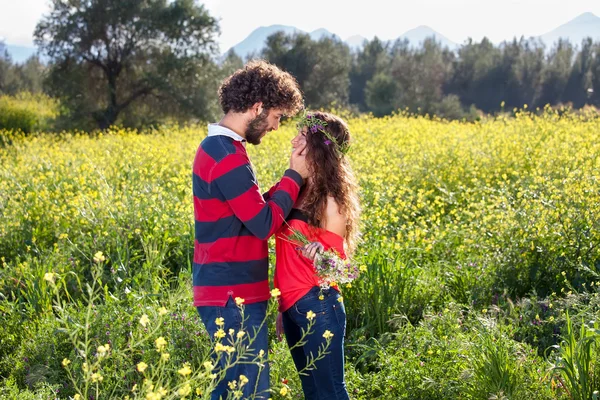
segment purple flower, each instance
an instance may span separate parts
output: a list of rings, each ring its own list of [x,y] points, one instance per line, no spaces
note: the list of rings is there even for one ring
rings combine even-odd
[[[331,143],[331,141],[330,140],[326,140],[324,141],[325,145],[329,146]]]
[[[317,126],[313,126],[312,125],[311,130],[312,133],[316,133],[318,129]]]

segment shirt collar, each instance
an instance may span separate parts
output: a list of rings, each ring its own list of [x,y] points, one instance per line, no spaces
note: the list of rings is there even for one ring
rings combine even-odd
[[[241,136],[230,129],[220,125],[216,123],[208,124],[208,136],[216,136],[220,135],[229,137],[237,141],[241,142],[245,147],[246,143],[246,139]]]

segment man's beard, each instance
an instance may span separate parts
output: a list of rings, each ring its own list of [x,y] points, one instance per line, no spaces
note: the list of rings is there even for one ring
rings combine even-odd
[[[256,145],[260,144],[261,138],[266,131],[268,127],[267,116],[268,118],[268,112],[265,108],[259,116],[250,121],[245,133],[245,137],[247,142],[251,144]]]

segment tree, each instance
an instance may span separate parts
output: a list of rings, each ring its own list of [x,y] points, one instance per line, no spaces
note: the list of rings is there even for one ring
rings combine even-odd
[[[365,90],[365,101],[370,111],[372,111],[375,116],[380,117],[389,114],[399,108],[400,104],[397,103],[398,99],[398,89],[397,84],[391,75],[381,72],[377,74],[367,82]]]
[[[577,55],[576,59],[570,74],[565,91],[565,97],[572,102],[575,108],[583,107],[589,100],[588,96],[589,88],[593,90],[594,60],[594,44],[591,38],[585,38],[582,43],[581,50]]]
[[[351,59],[349,47],[339,40],[333,38],[325,37],[317,41],[312,40],[308,34],[287,35],[282,32],[277,32],[269,37],[261,56],[292,74],[297,80],[304,93],[306,103],[311,107],[317,108],[329,106],[334,103],[341,105],[347,105],[349,96],[349,75],[351,64]]]
[[[543,74],[543,80],[540,97],[538,105],[543,106],[547,104],[556,104],[565,101],[565,91],[571,72],[574,56],[574,49],[572,44],[566,39],[560,39],[553,48],[547,58]]]
[[[51,64],[47,83],[50,93],[60,98],[73,112],[72,117],[95,122],[99,128],[104,129],[116,122],[123,111],[149,97],[154,97],[147,105],[155,104],[157,112],[179,106],[199,117],[207,111],[205,105],[195,103],[188,93],[181,93],[181,89],[196,88],[205,66],[211,71],[215,68],[208,56],[217,51],[214,38],[218,31],[217,21],[200,5],[196,5],[193,0],[53,0],[51,11],[38,24],[34,34],[36,43],[50,58]]]
[[[15,90],[16,86],[16,79],[14,71],[14,66],[11,58],[3,42],[0,42],[0,93],[13,94]]]
[[[350,73],[350,85],[349,102],[358,106],[360,110],[366,110],[367,106],[365,94],[365,90],[367,86],[367,82],[370,80],[389,63],[388,45],[384,43],[376,37],[371,41],[367,42],[363,49],[358,51],[354,58]]]
[[[504,82],[500,76],[502,75],[500,66],[502,58],[502,53],[488,38],[483,38],[480,43],[474,43],[471,39],[458,50],[457,58],[454,63],[453,74],[446,84],[445,92],[458,95],[462,103],[467,106],[473,104],[487,112],[498,109],[504,98]]]

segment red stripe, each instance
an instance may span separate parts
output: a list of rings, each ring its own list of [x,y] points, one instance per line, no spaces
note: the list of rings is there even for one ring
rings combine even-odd
[[[211,169],[216,165],[216,161],[202,149],[202,146],[199,146],[194,162],[193,167],[193,172],[206,182],[210,182],[209,178]]]
[[[291,195],[292,199],[297,198],[298,194],[300,190],[300,186],[291,178],[286,176],[284,176],[280,182],[279,187],[278,185],[278,190],[283,190],[290,194]]]
[[[267,242],[260,239],[254,236],[240,236],[229,238],[221,238],[213,243],[199,243],[195,240],[194,253],[194,263],[203,264],[219,262],[238,262],[251,261],[265,259],[268,255],[268,247]]]
[[[225,306],[230,296],[235,299],[237,297],[243,298],[247,304],[268,300],[270,298],[269,285],[267,280],[255,283],[237,285],[231,286],[193,286],[194,298],[193,306]]]
[[[241,195],[228,201],[232,209],[237,210],[237,217],[243,221],[249,221],[259,213],[265,205],[266,203],[261,195],[257,186],[253,186]]]
[[[194,213],[196,221],[205,222],[215,222],[222,218],[233,215],[233,211],[228,204],[217,199],[200,199],[194,196]]]
[[[211,181],[216,179],[224,175],[234,169],[246,165],[251,165],[248,157],[246,153],[241,154],[240,152],[227,156],[220,161],[215,169],[211,172],[210,177]]]

